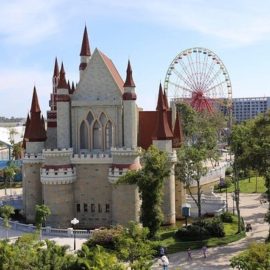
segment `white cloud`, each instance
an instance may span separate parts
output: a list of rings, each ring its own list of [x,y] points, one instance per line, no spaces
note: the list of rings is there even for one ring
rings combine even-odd
[[[39,42],[43,40],[57,32],[59,27],[59,22],[63,18],[65,18],[64,14],[61,14],[61,10],[60,8],[63,1],[61,0],[54,1],[52,0],[14,0],[12,1],[2,1],[0,11],[0,29],[1,39],[8,42],[24,45],[34,44]]]
[[[268,12],[270,8],[270,4],[268,0],[252,1],[254,0],[230,0],[226,1],[204,0],[169,0],[165,1],[161,0],[150,1],[140,0],[135,1],[131,0],[122,1],[120,0],[98,0],[91,4],[91,14],[96,14],[97,16],[102,13],[115,16],[114,12],[123,17],[135,20],[148,21],[160,24],[165,24],[173,28],[192,30],[200,33],[212,38],[216,38],[227,46],[243,46],[269,39],[270,31],[270,18]],[[103,5],[104,9],[99,7]]]

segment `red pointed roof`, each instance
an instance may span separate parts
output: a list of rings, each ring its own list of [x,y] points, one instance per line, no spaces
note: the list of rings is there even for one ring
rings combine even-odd
[[[167,110],[169,110],[168,100],[167,97],[165,89],[163,95],[165,105]]]
[[[46,135],[44,118],[43,120],[40,116],[41,111],[38,103],[38,99],[36,91],[36,88],[34,87],[32,102],[32,104],[30,114],[30,122],[28,126],[27,133],[28,134],[25,133],[26,140],[27,138],[29,142],[32,142],[45,141],[47,137]]]
[[[161,84],[160,83],[159,90],[159,95],[158,99],[157,106],[156,110],[158,111],[157,114],[156,128],[154,133],[153,135],[153,139],[160,140],[168,140],[173,138],[172,130],[171,129],[168,122],[167,110],[164,101],[163,93]]]
[[[119,89],[123,92],[123,87],[124,83],[118,71],[110,58],[109,58],[103,53],[99,50],[97,50],[101,56],[108,69],[112,76]]]
[[[68,89],[68,87],[65,76],[65,72],[63,63],[63,61],[61,65],[60,76],[58,84],[58,88],[61,88]]]
[[[31,108],[30,112],[32,113],[39,112],[39,113],[41,112],[39,104],[37,95],[36,91],[36,87],[34,85],[33,94]]]
[[[54,70],[53,77],[58,77],[59,75],[59,68],[57,58],[56,56],[55,61]]]
[[[22,147],[25,149],[26,147],[26,141],[28,141],[29,128],[30,122],[30,118],[28,113],[27,115],[27,119],[25,125],[25,130],[24,134]]]
[[[124,87],[135,87],[135,84],[133,80],[132,73],[132,69],[130,64],[130,60],[128,60],[128,64],[126,72],[126,80],[124,84]]]
[[[177,112],[176,117],[174,128],[173,135],[173,148],[178,148],[180,147],[183,140],[183,136],[182,131],[180,125],[179,112]]]
[[[158,111],[162,110],[160,111],[166,110],[166,105],[164,101],[164,99],[162,87],[160,82],[159,88],[159,92],[157,104],[156,110]]]
[[[91,56],[90,48],[89,43],[87,29],[86,25],[85,27],[83,36],[83,40],[82,42],[80,56]]]

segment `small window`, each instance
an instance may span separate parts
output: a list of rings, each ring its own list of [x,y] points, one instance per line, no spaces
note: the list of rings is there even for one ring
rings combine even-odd
[[[77,212],[80,212],[80,204],[77,204],[77,208],[76,206],[77,209]]]
[[[91,204],[91,211],[92,213],[95,212],[95,204]]]
[[[108,204],[106,204],[106,211],[105,209],[106,213],[110,212],[110,205]]]
[[[84,212],[88,212],[87,204],[85,202],[84,205]]]
[[[102,212],[102,208],[101,204],[98,204],[98,212],[101,213]]]

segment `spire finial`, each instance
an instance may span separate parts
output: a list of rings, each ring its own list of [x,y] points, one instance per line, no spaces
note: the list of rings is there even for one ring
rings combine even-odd
[[[33,113],[37,112],[41,112],[38,100],[36,89],[36,88],[34,85],[32,100],[31,108],[30,112]]]
[[[59,75],[59,68],[58,64],[57,57],[55,57],[55,61],[54,70],[53,77],[58,77]]]
[[[124,84],[124,87],[135,87],[135,83],[134,83],[132,74],[132,70],[130,62],[130,60],[128,60],[128,63],[126,73],[126,80]]]
[[[83,37],[81,49],[80,56],[91,56],[91,54],[89,42],[88,36],[87,29],[86,25],[85,25]]]

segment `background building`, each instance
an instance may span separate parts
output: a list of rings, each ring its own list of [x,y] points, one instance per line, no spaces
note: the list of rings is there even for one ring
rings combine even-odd
[[[248,98],[233,98],[232,107],[233,105],[233,119],[238,123],[239,123],[246,120],[251,119],[257,116],[258,114],[263,113],[270,109],[270,97],[252,97]]]

